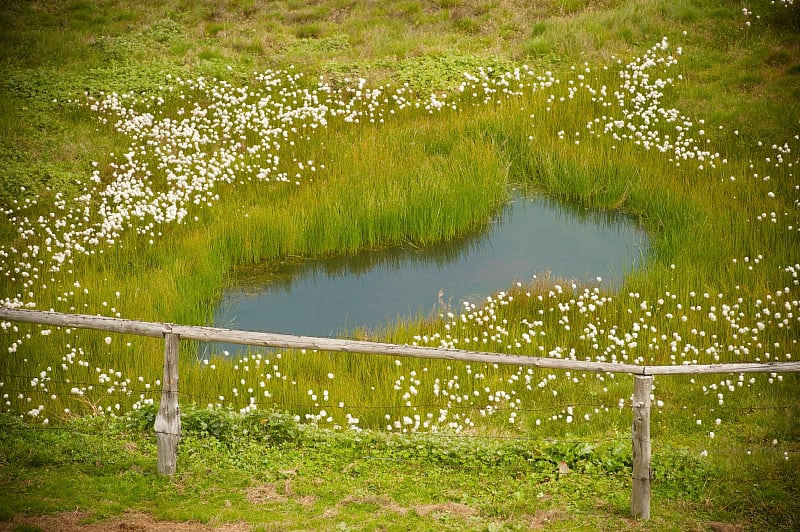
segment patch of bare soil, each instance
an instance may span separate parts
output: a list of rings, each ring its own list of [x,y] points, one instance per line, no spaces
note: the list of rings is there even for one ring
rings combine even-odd
[[[155,521],[151,515],[140,513],[128,513],[100,522],[84,523],[91,515],[86,512],[64,512],[59,514],[44,516],[16,516],[9,522],[0,523],[0,531],[9,531],[21,526],[37,527],[45,531],[72,532],[96,532],[111,531],[134,532],[150,532],[166,530],[180,532],[203,532],[207,531],[226,532],[240,532],[249,531],[250,527],[245,523],[231,523],[218,526],[211,526],[193,522]]]

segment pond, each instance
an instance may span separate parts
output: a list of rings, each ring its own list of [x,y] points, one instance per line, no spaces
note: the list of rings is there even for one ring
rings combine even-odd
[[[319,259],[290,259],[280,263],[235,270],[235,285],[226,290],[214,318],[215,326],[248,330],[326,337],[352,337],[354,331],[377,330],[396,320],[450,310],[457,312],[463,301],[478,303],[496,292],[509,289],[515,282],[525,283],[544,275],[587,282],[600,283],[610,287],[618,286],[625,274],[643,264],[648,244],[645,232],[621,214],[576,210],[546,198],[515,195],[485,232],[426,247],[399,247]],[[241,346],[226,345],[219,347],[232,352],[245,349]]]

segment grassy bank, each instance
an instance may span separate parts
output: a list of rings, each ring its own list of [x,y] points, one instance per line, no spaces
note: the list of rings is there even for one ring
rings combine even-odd
[[[716,2],[537,2],[397,2],[215,2],[197,6],[168,1],[146,10],[113,2],[26,3],[3,6],[2,62],[9,74],[0,82],[0,171],[2,270],[0,292],[5,305],[189,324],[207,324],[224,286],[235,281],[236,268],[292,258],[347,254],[394,245],[422,246],[485,230],[515,187],[551,196],[575,209],[621,211],[642,225],[652,240],[645,269],[628,276],[619,292],[542,276],[505,289],[481,306],[441,308],[441,316],[414,317],[369,337],[379,340],[543,356],[650,364],[687,364],[793,360],[797,353],[798,197],[798,6],[760,1],[743,9]],[[218,355],[199,362],[188,344],[182,349],[181,388],[187,404],[249,413],[279,409],[321,428],[359,427],[395,433],[434,432],[593,439],[628,433],[631,381],[620,377],[372,358],[345,354],[254,352],[239,361]],[[0,365],[4,410],[38,424],[55,425],[87,413],[121,416],[144,412],[159,400],[162,342],[4,323]],[[751,470],[797,468],[796,376],[727,376],[657,379],[655,439],[689,457],[766,450]],[[774,490],[795,490],[781,475],[770,473]],[[724,487],[705,494],[717,502],[729,495]],[[786,526],[792,515],[781,515],[774,522]]]
[[[61,529],[80,525],[90,530],[117,527],[182,527],[193,530],[208,530],[223,526],[259,530],[313,529],[320,530],[399,529],[473,530],[588,529],[619,530],[696,530],[741,529],[737,522],[756,528],[792,528],[796,479],[788,472],[761,468],[736,471],[736,483],[729,482],[726,465],[688,456],[678,450],[662,450],[654,460],[653,519],[647,525],[629,519],[630,483],[629,443],[622,438],[595,443],[430,435],[345,434],[296,425],[289,416],[272,413],[235,419],[188,409],[185,413],[180,472],[173,480],[157,476],[153,469],[157,454],[150,432],[140,432],[142,425],[100,419],[80,420],[48,431],[3,416],[4,481],[17,487],[0,503],[4,529]],[[725,504],[715,502],[724,495]]]

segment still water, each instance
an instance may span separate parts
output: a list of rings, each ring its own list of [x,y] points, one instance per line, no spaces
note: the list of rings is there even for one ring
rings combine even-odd
[[[478,303],[497,291],[506,290],[516,282],[525,283],[548,272],[554,277],[596,282],[598,276],[606,286],[618,286],[625,274],[640,266],[645,257],[647,242],[645,233],[629,220],[617,214],[578,211],[542,197],[531,198],[516,196],[485,232],[424,248],[400,247],[345,256],[308,260],[294,260],[235,271],[235,285],[226,290],[215,314],[215,326],[248,330],[276,332],[311,336],[348,337],[356,330],[376,330],[399,318],[440,312],[448,307],[457,311],[463,301]],[[231,345],[222,347],[232,351],[243,348]]]

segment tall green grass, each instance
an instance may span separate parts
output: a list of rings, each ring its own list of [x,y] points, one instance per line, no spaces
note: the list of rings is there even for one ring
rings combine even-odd
[[[677,69],[685,78],[664,100],[697,118],[706,117],[708,136],[727,164],[701,171],[689,162],[678,167],[663,154],[586,133],[586,122],[605,112],[583,93],[567,103],[546,101],[559,87],[499,103],[472,106],[467,96],[460,111],[408,112],[379,125],[335,125],[282,154],[286,172],[293,158],[326,164],[300,186],[248,184],[220,187],[221,203],[197,213],[198,221],[166,229],[152,246],[148,237],[128,235],[101,255],[81,259],[52,281],[42,274],[38,308],[190,324],[208,324],[224,288],[235,281],[235,268],[292,258],[349,254],[401,244],[421,247],[483,230],[516,185],[583,209],[623,211],[647,228],[651,241],[646,268],[627,277],[623,288],[591,316],[622,334],[641,324],[643,300],[654,308],[645,322],[659,332],[644,334],[626,356],[652,364],[673,364],[668,344],[675,334],[705,350],[710,344],[780,346],[773,355],[796,354],[795,325],[747,335],[708,317],[709,306],[741,302],[739,311],[751,317],[759,310],[754,302],[785,288],[792,280],[779,269],[797,262],[798,232],[786,231],[787,220],[796,219],[796,169],[766,163],[771,144],[787,142],[796,133],[798,114],[789,97],[799,83],[784,70],[800,60],[788,42],[797,42],[797,31],[775,25],[742,34],[739,11],[724,3],[625,2],[602,10],[577,3],[565,11],[550,2],[544,12],[517,14],[507,2],[485,14],[488,27],[516,27],[505,40],[479,26],[477,36],[452,22],[452,6],[438,9],[406,2],[380,7],[375,3],[353,4],[342,22],[333,22],[330,9],[296,9],[286,2],[245,9],[224,2],[179,13],[168,4],[151,13],[130,8],[126,19],[94,19],[77,7],[65,21],[78,45],[59,65],[55,57],[63,51],[47,23],[53,16],[34,5],[5,11],[6,21],[40,21],[38,29],[18,25],[6,36],[13,91],[3,98],[3,165],[15,179],[3,183],[3,202],[78,190],[92,159],[104,166],[125,149],[125,139],[92,121],[87,112],[64,110],[46,103],[67,93],[79,97],[82,81],[104,89],[130,85],[152,94],[163,81],[163,70],[247,79],[243,69],[225,70],[225,62],[248,68],[295,61],[344,83],[342,71],[434,89],[447,85],[480,47],[503,56],[494,64],[526,59],[537,72],[552,68],[565,85],[589,61],[588,81],[613,87],[618,79],[594,61],[627,60],[669,33],[677,46],[687,28],[685,57]],[[552,372],[533,371],[530,392],[516,384],[527,375],[514,368],[467,368],[461,364],[391,359],[348,354],[254,352],[247,362],[231,361],[217,353],[206,367],[196,356],[200,346],[184,344],[180,386],[186,401],[246,407],[251,396],[302,415],[318,415],[322,408],[341,425],[346,412],[358,416],[362,427],[382,428],[406,416],[448,413],[448,420],[472,420],[483,430],[597,434],[626,432],[629,414],[616,405],[630,394],[629,378],[556,373],[542,392],[535,386]],[[15,355],[0,354],[0,375],[15,413],[47,402],[46,414],[55,417],[99,408],[123,411],[144,397],[158,400],[162,345],[158,341],[88,332],[56,330],[42,337],[40,327],[18,326],[31,335]],[[459,338],[461,347],[544,356],[557,346],[575,346],[578,359],[596,355],[581,326],[583,315],[571,307],[569,331],[559,320],[558,303],[569,303],[583,287],[571,289],[569,280],[555,280],[507,290],[515,299],[494,309],[514,339],[529,328],[521,320],[542,320],[546,334],[518,347],[482,340],[487,328],[473,324],[446,329],[448,308],[435,309],[434,316],[407,317],[383,331],[361,331],[359,336],[399,343],[423,342],[415,337]],[[460,384],[458,395],[486,398],[486,390],[513,390],[526,406],[512,427],[507,400],[499,401],[500,415],[482,417],[480,409],[433,393],[433,379]],[[658,379],[656,395],[669,404],[723,409],[702,387],[719,382],[720,377],[697,377],[691,386],[681,378]],[[796,377],[772,384],[762,379],[725,399],[728,406],[794,404]],[[770,441],[773,434],[796,442],[796,430],[777,423],[780,416],[764,414],[755,421],[728,410],[746,437],[729,430],[729,442]],[[262,42],[258,48],[236,47],[228,21],[241,15],[251,29],[269,16],[287,43]],[[658,429],[660,437],[704,443],[693,417],[670,415]],[[96,378],[112,369],[130,380],[132,393],[106,393]],[[740,64],[756,71],[758,86],[743,82],[722,90]],[[146,66],[139,80],[130,75],[152,51],[168,54],[162,65]],[[58,364],[75,348],[88,366],[61,371]],[[11,219],[2,223],[3,244],[22,245]],[[30,380],[49,365],[52,383],[31,387]],[[21,292],[19,282],[2,279],[3,296]],[[782,58],[778,67],[759,62],[771,48]],[[404,400],[411,378],[422,380],[416,395]],[[393,13],[386,25],[375,23],[379,8]],[[721,352],[721,361],[748,358],[740,353]],[[0,341],[6,348],[17,335],[3,330]],[[774,211],[783,223],[755,220]],[[573,423],[565,423],[567,406],[576,405]],[[43,201],[32,213],[47,215],[49,205]],[[742,261],[762,256],[751,272]],[[18,108],[17,99],[36,111],[31,116]],[[87,388],[83,398],[69,393],[72,387]],[[64,305],[58,298],[70,290],[76,294]],[[566,290],[550,297],[556,282]],[[100,63],[113,56],[112,68]]]

